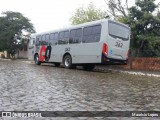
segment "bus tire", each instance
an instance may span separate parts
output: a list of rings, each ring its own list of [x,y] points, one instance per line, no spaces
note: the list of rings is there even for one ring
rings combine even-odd
[[[58,67],[60,66],[60,63],[54,63],[55,66]]]
[[[72,59],[70,55],[65,55],[63,60],[63,64],[65,68],[69,69],[74,68],[73,64],[72,63]]]
[[[40,55],[36,54],[34,60],[36,65],[40,65],[41,63],[39,60],[39,56]]]
[[[83,69],[88,71],[92,71],[95,67],[95,65],[93,64],[85,64],[87,65],[83,65]]]

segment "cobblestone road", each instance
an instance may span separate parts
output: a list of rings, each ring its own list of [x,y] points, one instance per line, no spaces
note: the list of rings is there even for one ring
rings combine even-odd
[[[103,110],[112,111],[122,111],[143,110],[160,111],[160,80],[159,78],[131,75],[113,72],[109,71],[103,72],[93,71],[95,72],[89,72],[78,69],[71,70],[67,69],[54,67],[54,65],[43,65],[39,66],[25,62],[21,61],[0,61],[0,111],[57,111],[105,111]]]

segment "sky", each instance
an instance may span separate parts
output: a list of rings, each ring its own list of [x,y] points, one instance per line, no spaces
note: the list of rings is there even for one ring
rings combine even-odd
[[[5,11],[9,11],[18,12],[22,13],[24,16],[31,20],[31,24],[32,22],[34,26],[37,33],[47,31],[65,27],[69,26],[71,24],[70,19],[73,15],[77,8],[78,8],[82,6],[86,7],[91,1],[98,9],[106,10],[107,6],[104,1],[105,0],[0,0],[0,14]],[[132,1],[134,0],[130,0]]]

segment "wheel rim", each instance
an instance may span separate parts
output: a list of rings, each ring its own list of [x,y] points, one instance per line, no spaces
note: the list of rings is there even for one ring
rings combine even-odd
[[[67,68],[70,64],[70,58],[66,58],[65,61],[65,66],[67,66]]]

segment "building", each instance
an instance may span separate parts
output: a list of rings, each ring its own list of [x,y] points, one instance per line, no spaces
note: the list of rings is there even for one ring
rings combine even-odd
[[[0,58],[4,58],[2,57],[7,58],[7,51],[2,51],[4,52],[0,52]]]

